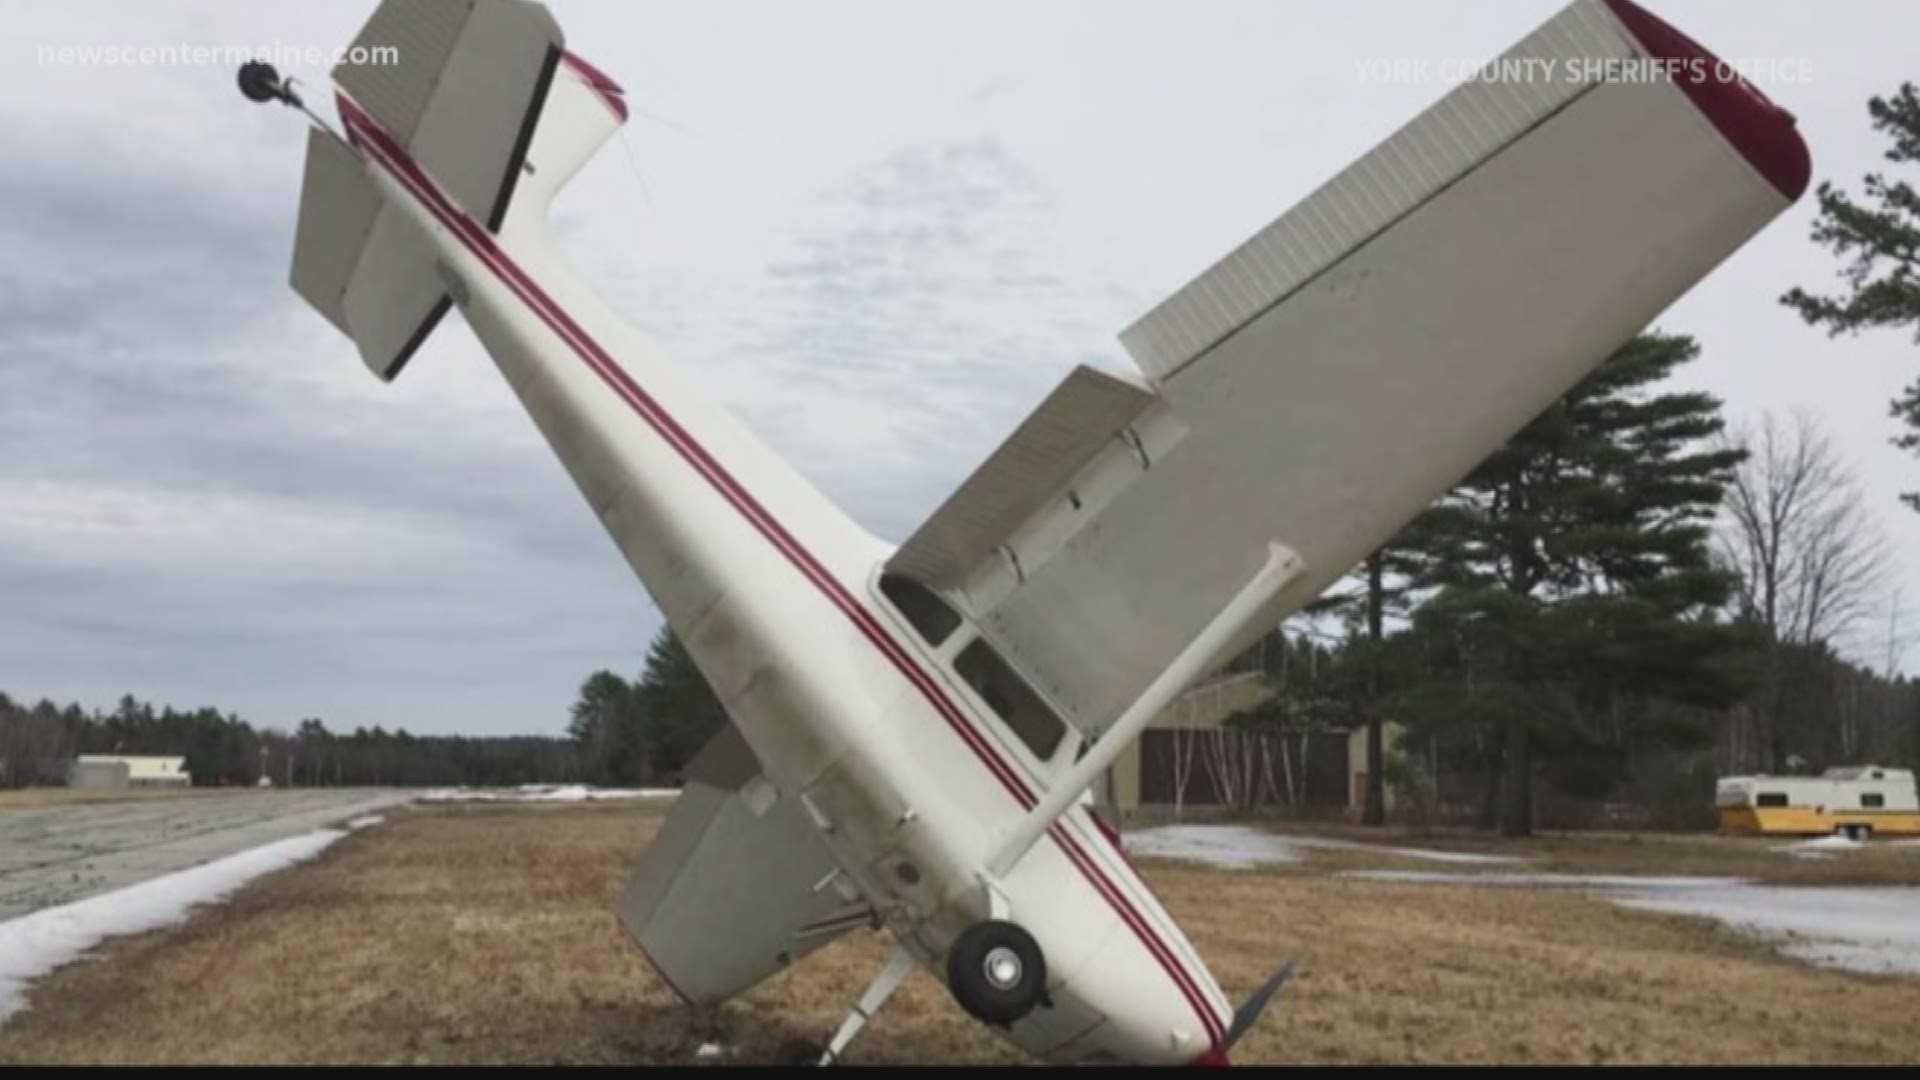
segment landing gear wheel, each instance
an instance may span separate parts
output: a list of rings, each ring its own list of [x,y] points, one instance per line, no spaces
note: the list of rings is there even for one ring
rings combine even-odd
[[[956,939],[947,956],[948,988],[962,1008],[977,1019],[990,1024],[1008,1025],[1026,1016],[1044,996],[1047,979],[1045,960],[1037,943],[1029,933],[1015,923],[989,919],[969,927]]]

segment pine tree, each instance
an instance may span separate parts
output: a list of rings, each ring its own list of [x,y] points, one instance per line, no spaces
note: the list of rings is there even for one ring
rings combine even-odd
[[[1369,826],[1385,825],[1387,759],[1384,741],[1384,709],[1393,679],[1391,654],[1386,646],[1385,624],[1388,617],[1406,618],[1416,603],[1429,522],[1424,516],[1409,524],[1401,533],[1367,557],[1351,576],[1348,588],[1324,595],[1306,608],[1307,616],[1340,615],[1348,625],[1347,640],[1338,655],[1344,675],[1341,686],[1366,728],[1365,770],[1367,783],[1363,798],[1362,823]]]
[[[645,727],[647,749],[655,769],[668,774],[678,774],[706,742],[729,722],[726,710],[670,626],[664,627],[652,642],[637,692]]]
[[[1796,309],[1809,324],[1826,327],[1833,336],[1874,328],[1912,328],[1920,338],[1920,194],[1911,183],[1874,173],[1863,178],[1864,198],[1859,202],[1827,181],[1817,187],[1818,212],[1810,238],[1846,261],[1840,272],[1846,292],[1838,297],[1816,296],[1796,287],[1782,297],[1782,302]],[[1885,159],[1896,164],[1920,163],[1920,89],[1907,82],[1890,98],[1873,97],[1867,104],[1873,127],[1892,140]],[[1891,403],[1891,415],[1909,429],[1892,440],[1898,447],[1920,453],[1920,380],[1914,381]],[[1901,496],[1909,506],[1920,511],[1920,490]]]
[[[1657,392],[1655,386],[1700,352],[1691,337],[1650,333],[1628,342],[1581,383],[1498,449],[1409,530],[1411,561],[1421,582],[1444,590],[1416,615],[1413,639],[1397,649],[1421,674],[1401,693],[1401,706],[1433,727],[1468,726],[1489,779],[1483,817],[1514,836],[1531,832],[1534,760],[1541,749],[1557,762],[1592,767],[1597,740],[1581,729],[1596,709],[1606,712],[1609,730],[1622,731],[1622,709],[1651,722],[1645,702],[1686,693],[1686,681],[1739,647],[1737,636],[1706,618],[1726,603],[1731,582],[1711,561],[1708,539],[1722,491],[1744,453],[1709,445],[1723,427],[1717,399],[1700,392]],[[1714,699],[1735,691],[1737,680],[1702,679]]]
[[[629,774],[633,764],[623,752],[636,741],[630,729],[637,727],[634,688],[618,675],[608,670],[598,670],[586,679],[570,712],[568,734],[576,742],[586,777],[594,783],[609,784],[629,782],[638,778]]]

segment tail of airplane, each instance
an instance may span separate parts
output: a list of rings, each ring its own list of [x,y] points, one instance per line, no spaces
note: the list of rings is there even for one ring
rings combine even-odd
[[[627,118],[623,91],[591,64],[566,52],[561,30],[543,5],[515,0],[478,0],[441,4],[384,0],[359,35],[349,56],[394,57],[395,63],[344,63],[333,71],[342,116],[363,115],[392,137],[455,203],[497,235],[543,224],[552,198]],[[433,330],[452,302],[432,250],[403,211],[385,202],[351,150],[326,131],[310,132],[291,274],[293,289],[356,344],[367,367],[383,380],[392,380]],[[536,128],[542,132],[540,161],[529,159]]]

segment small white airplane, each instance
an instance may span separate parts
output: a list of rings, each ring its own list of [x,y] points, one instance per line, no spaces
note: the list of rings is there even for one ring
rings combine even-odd
[[[384,0],[354,44],[399,47],[399,64],[335,68],[339,135],[264,63],[242,69],[247,97],[298,106],[312,119],[291,278],[294,289],[354,343],[374,375],[392,380],[449,308],[457,305],[728,709],[733,725],[706,748],[620,902],[620,916],[665,980],[691,1004],[721,1003],[851,929],[885,928],[896,946],[824,1053],[833,1061],[916,964],[943,980],[962,1009],[1047,1060],[1222,1064],[1287,975],[1284,967],[1236,1011],[1086,795],[1128,742],[1182,689],[1321,592],[1793,202],[1808,184],[1809,157],[1792,119],[1682,34],[1627,0],[1575,0],[1495,62],[1531,76],[1464,83],[1121,334],[1140,376],[1075,369],[904,545],[889,545],[858,526],[730,416],[708,402],[566,267],[546,228],[550,200],[629,115],[621,87],[570,49],[544,5],[516,0]]]

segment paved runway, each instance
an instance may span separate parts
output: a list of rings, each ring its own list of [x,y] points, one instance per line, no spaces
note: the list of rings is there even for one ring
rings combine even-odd
[[[405,802],[417,792],[376,789],[315,789],[221,792],[192,796],[0,810],[0,921],[49,906],[81,899]]]

